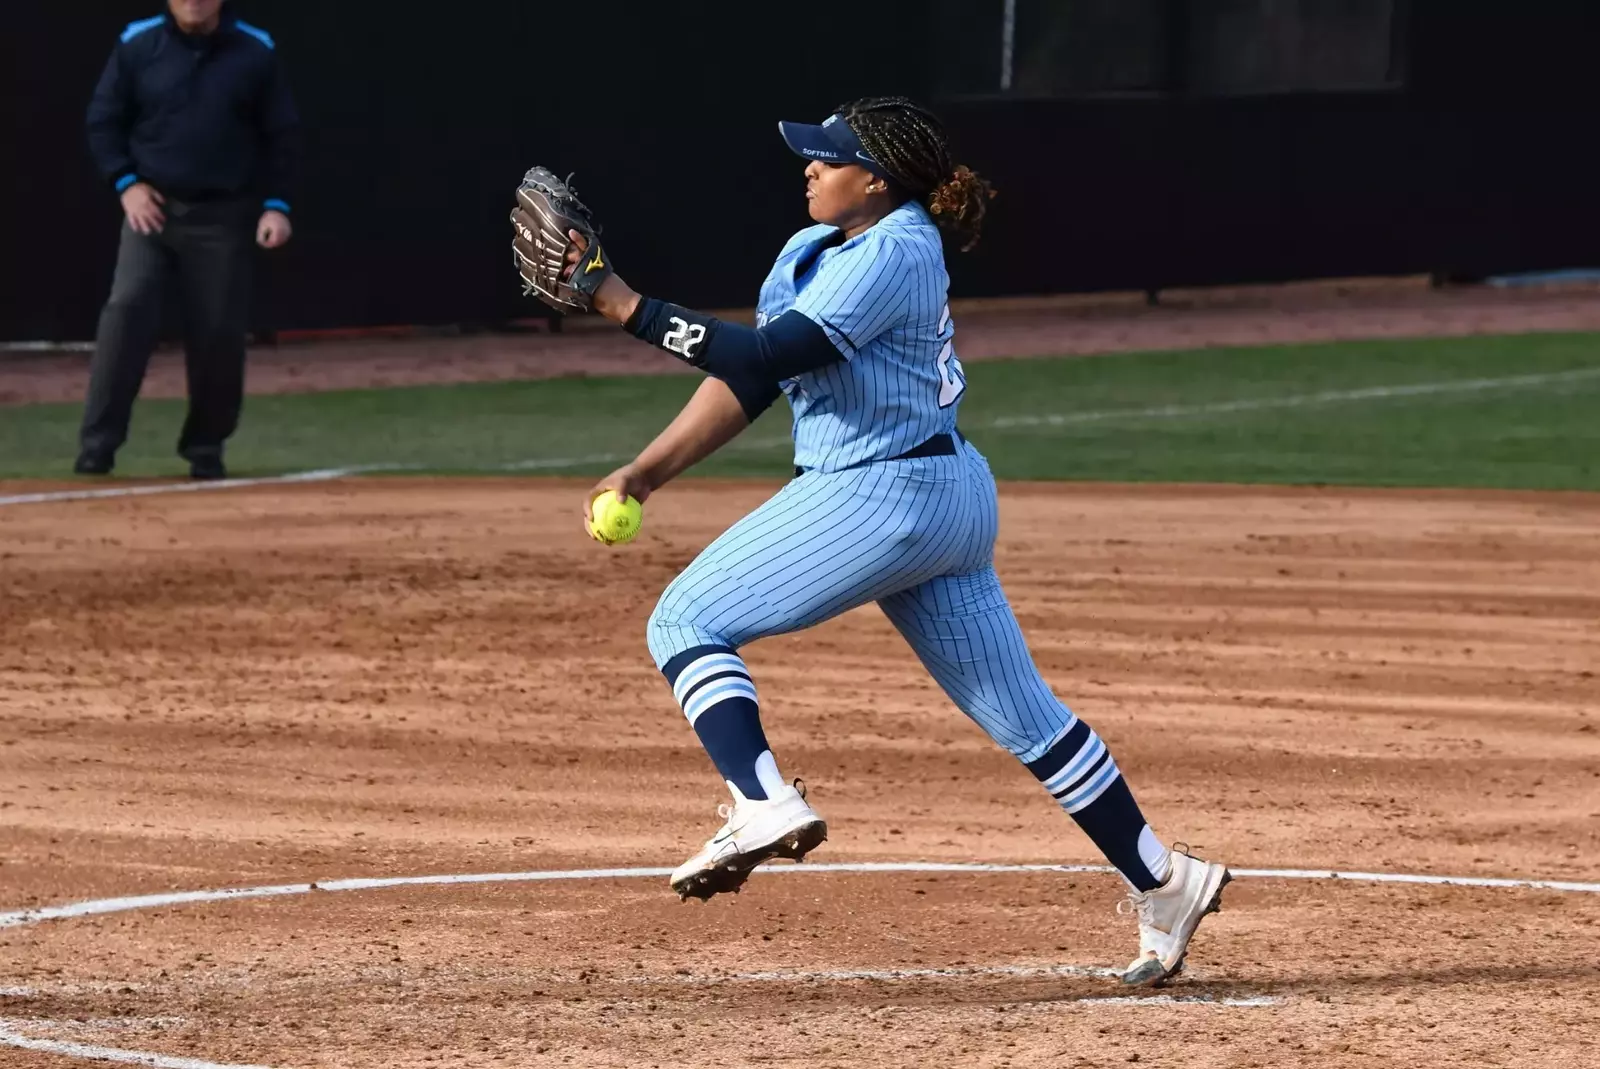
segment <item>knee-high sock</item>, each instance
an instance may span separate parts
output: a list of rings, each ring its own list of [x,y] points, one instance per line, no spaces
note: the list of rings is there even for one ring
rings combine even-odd
[[[1043,755],[1026,765],[1133,888],[1149,892],[1164,883],[1170,874],[1171,856],[1149,827],[1105,744],[1083,721],[1077,720],[1060,740]]]
[[[723,646],[700,646],[672,657],[662,670],[687,718],[716,767],[733,790],[747,800],[767,800],[786,788],[761,726],[756,690],[745,663],[733,649]]]

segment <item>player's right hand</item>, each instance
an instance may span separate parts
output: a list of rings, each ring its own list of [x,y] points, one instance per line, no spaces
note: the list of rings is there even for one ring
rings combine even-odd
[[[619,501],[631,496],[643,504],[654,489],[641,470],[631,464],[618,469],[595,484],[584,497],[582,516],[586,526],[590,520],[592,503],[603,493],[615,493]]]
[[[161,207],[165,198],[149,184],[138,182],[127,188],[121,195],[121,202],[129,224],[137,233],[147,235],[161,232],[164,227],[165,217]]]

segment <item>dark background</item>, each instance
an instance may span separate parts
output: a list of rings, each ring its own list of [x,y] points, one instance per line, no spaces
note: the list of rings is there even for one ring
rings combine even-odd
[[[578,8],[512,0],[443,5],[372,0],[240,0],[239,13],[275,35],[304,118],[306,155],[291,247],[270,261],[256,318],[266,328],[501,322],[530,313],[509,266],[507,214],[516,180],[534,162],[577,173],[577,187],[606,222],[609,247],[629,281],[644,291],[702,307],[749,305],[776,249],[806,220],[801,166],[776,137],[778,118],[820,120],[842,99],[896,91],[932,100],[949,125],[960,156],[1002,190],[980,249],[951,259],[954,292],[961,297],[1426,272],[1455,277],[1600,264],[1595,131],[1600,99],[1599,4],[1565,0],[1019,0],[1011,87],[1000,91],[1002,0],[812,0],[804,5],[624,0]],[[110,281],[119,208],[90,165],[82,134],[86,100],[123,24],[160,11],[158,0],[12,4],[1,42],[0,339],[88,339]]]

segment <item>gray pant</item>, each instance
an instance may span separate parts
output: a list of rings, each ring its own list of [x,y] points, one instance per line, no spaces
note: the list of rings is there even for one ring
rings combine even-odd
[[[159,336],[163,298],[168,281],[175,277],[181,285],[189,409],[178,443],[178,453],[189,460],[221,456],[225,441],[236,429],[242,405],[254,228],[257,216],[253,201],[237,200],[186,204],[168,197],[164,231],[141,236],[124,221],[111,294],[100,318],[80,439],[83,453],[110,458],[126,440],[132,408]]]

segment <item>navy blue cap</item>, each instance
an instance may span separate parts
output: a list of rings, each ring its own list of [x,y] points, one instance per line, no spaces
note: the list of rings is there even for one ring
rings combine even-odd
[[[856,135],[842,116],[835,114],[819,125],[779,122],[780,133],[791,150],[802,157],[837,164],[856,164],[885,179],[891,178],[881,165],[867,153]]]

